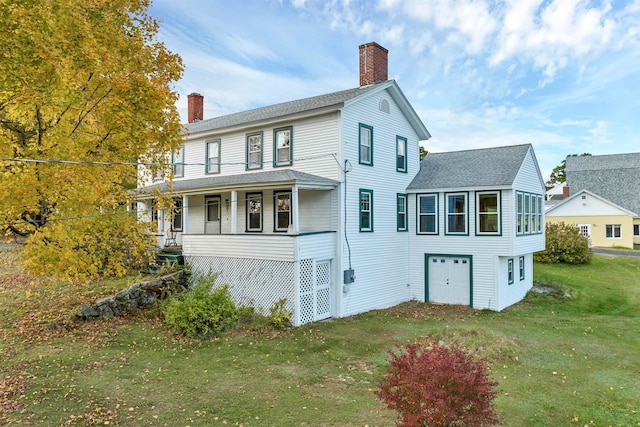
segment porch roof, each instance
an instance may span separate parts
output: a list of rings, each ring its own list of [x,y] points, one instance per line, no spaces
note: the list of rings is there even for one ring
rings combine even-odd
[[[300,188],[327,190],[335,188],[340,182],[331,179],[290,169],[276,170],[228,175],[218,175],[201,178],[177,180],[173,182],[171,192],[176,193],[198,193],[213,190],[219,191],[224,190],[235,190],[254,189],[260,187],[275,187],[296,185]],[[155,191],[166,192],[170,190],[166,182],[162,182],[138,189],[139,194],[144,195],[151,194]]]

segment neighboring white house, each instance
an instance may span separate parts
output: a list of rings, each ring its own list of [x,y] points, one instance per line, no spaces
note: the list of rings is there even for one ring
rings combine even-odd
[[[424,267],[424,260],[416,264],[416,250],[425,253],[445,253],[428,249],[430,239],[437,242],[438,236],[415,235],[415,196],[406,190],[420,169],[419,143],[431,136],[395,81],[387,79],[387,50],[375,43],[360,45],[360,87],[201,121],[202,97],[193,93],[189,99],[189,117],[183,149],[173,157],[175,176],[172,189],[180,208],[172,218],[158,211],[161,246],[167,236],[181,246],[184,256],[195,274],[219,273],[218,284],[229,284],[235,301],[267,309],[283,297],[294,314],[293,323],[298,325],[331,317],[342,317],[378,308],[385,308],[416,298],[424,300],[424,280],[417,278]],[[474,288],[481,283],[475,298],[460,303],[500,310],[524,296],[517,290],[502,298],[487,296],[490,279],[482,275],[495,275],[514,257],[516,283],[518,272],[518,256],[525,256],[528,287],[531,280],[531,251],[544,248],[542,233],[515,237],[515,188],[532,201],[530,194],[544,195],[544,190],[531,183],[540,177],[528,169],[535,158],[528,145],[526,157],[518,160],[525,170],[507,185],[469,184],[464,190],[469,197],[478,188],[499,191],[501,202],[501,236],[493,239],[471,235],[445,237],[461,246],[446,253],[469,256],[468,260],[481,265],[482,251],[470,252],[467,245],[498,241],[506,243],[496,249],[496,269],[474,272]],[[152,190],[169,191],[165,182],[141,183],[141,194],[152,194]],[[151,209],[152,200],[141,198],[140,210]]]
[[[409,211],[415,213],[415,221],[410,222],[409,257],[408,262],[412,298],[439,303],[463,304],[482,309],[501,310],[521,300],[532,286],[533,268],[533,253],[545,248],[544,225],[544,200],[545,187],[532,146],[521,145],[443,153],[429,153],[421,163],[420,170],[408,187]]]

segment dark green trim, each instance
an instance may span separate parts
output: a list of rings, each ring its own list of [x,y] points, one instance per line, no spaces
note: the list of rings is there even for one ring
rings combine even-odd
[[[370,166],[374,166],[374,138],[373,127],[359,122],[358,139],[358,150],[359,164]],[[370,135],[370,162],[362,162],[362,156],[361,133],[363,128],[369,129]]]
[[[469,236],[469,191],[463,191],[461,192],[445,192],[444,194],[445,198],[444,203],[444,219],[445,235],[458,236]],[[448,198],[450,196],[455,196],[458,195],[464,195],[466,200],[465,205],[465,218],[466,222],[465,226],[466,232],[449,232],[448,228],[448,220],[449,216],[448,207],[449,207]]]
[[[245,137],[245,170],[249,170],[262,169],[263,167],[264,145],[264,136],[262,130],[257,132],[247,133]],[[249,138],[253,136],[257,136],[258,135],[260,136],[261,144],[259,166],[250,167],[249,156]]]
[[[439,193],[420,193],[416,195],[416,234],[421,235],[439,235]],[[435,196],[435,232],[420,232],[420,205],[419,200],[420,196]]]
[[[207,140],[205,142],[205,174],[221,174],[221,141],[220,137],[215,139]],[[218,172],[211,172],[209,169],[210,165],[209,160],[209,148],[210,144],[218,144],[218,162],[217,164],[218,168]]]
[[[424,272],[425,294],[425,302],[429,302],[429,279],[429,257],[437,257],[460,258],[465,258],[469,260],[469,307],[473,308],[473,255],[450,254],[446,254],[424,253]]]
[[[277,191],[273,190],[273,214],[274,212],[273,219],[274,220],[273,227],[273,233],[280,233],[287,232],[289,228],[285,229],[278,229],[277,226],[277,196],[283,194],[288,194],[289,196],[290,209],[289,214],[289,224],[291,225],[293,222],[293,207],[292,190],[281,190]]]
[[[507,261],[507,271],[508,281],[508,285],[512,285],[514,282],[515,275],[514,266],[514,262],[513,258],[509,258]],[[509,273],[509,269],[511,269],[511,273]]]
[[[396,135],[396,171],[399,172],[404,173],[408,173],[408,162],[407,153],[408,145],[407,138],[402,137],[398,135]],[[404,143],[404,169],[398,167],[398,158],[399,154],[398,145],[399,141],[403,141]]]
[[[525,268],[526,270],[525,258],[524,256],[520,256],[519,259],[519,277],[520,281],[526,280],[525,279]]]
[[[256,192],[252,193],[245,193],[245,232],[250,233],[255,233],[263,231],[264,223],[264,200],[262,192]],[[260,200],[260,229],[249,229],[250,218],[249,215],[249,201],[252,196],[257,196]]]
[[[408,198],[407,194],[401,193],[397,193],[396,201],[396,205],[397,231],[400,232],[408,232]],[[399,201],[404,198],[404,224],[402,227],[400,221],[400,216]]]
[[[486,190],[481,191],[476,191],[474,196],[475,208],[475,236],[487,236],[491,237],[498,236],[502,236],[503,225],[502,224],[503,220],[502,213],[502,190]],[[497,193],[498,197],[498,201],[497,205],[498,211],[498,232],[480,232],[479,229],[480,223],[479,200],[479,196],[485,194],[496,194]]]
[[[277,167],[292,166],[293,162],[293,126],[288,126],[284,127],[276,128],[273,131],[273,168]],[[281,131],[286,131],[284,130],[289,130],[290,134],[289,158],[288,162],[284,163],[278,163],[278,158],[277,137],[277,133]]]
[[[374,232],[374,207],[373,190],[367,189],[359,189],[359,197],[358,201],[359,207],[359,232]],[[368,228],[363,228],[362,217],[362,195],[367,193],[370,197],[369,198],[370,205],[369,212],[370,213],[369,217],[370,227]]]
[[[525,191],[515,190],[515,224],[516,236],[522,236],[537,235],[544,234],[544,228],[545,219],[544,210],[543,195],[536,193],[527,192]],[[538,206],[538,198],[540,201],[542,212],[536,214],[540,219],[540,227],[533,227],[536,228],[534,231],[525,232],[524,227],[524,220],[522,226],[522,231],[520,232],[517,231],[517,222],[519,217],[518,208],[518,198],[521,194],[523,201],[522,205],[523,207],[523,220],[526,215],[525,204],[526,196],[529,195],[530,203],[530,212],[531,210],[531,197],[536,201],[536,210]],[[535,226],[536,221],[534,218],[533,223]]]

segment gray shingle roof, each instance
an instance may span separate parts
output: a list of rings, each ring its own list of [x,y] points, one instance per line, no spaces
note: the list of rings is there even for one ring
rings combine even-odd
[[[290,169],[275,170],[259,172],[246,173],[234,175],[219,175],[201,178],[181,180],[174,181],[173,186],[173,192],[180,193],[201,190],[211,190],[236,187],[260,185],[265,184],[276,186],[283,185],[293,185],[291,184],[318,186],[335,187],[340,183],[334,180]],[[155,189],[160,189],[163,193],[168,190],[166,183],[162,182],[137,190],[143,194],[148,194]]]
[[[571,193],[574,194],[582,190],[587,190],[616,204],[635,213],[640,213],[640,153],[628,153],[608,155],[566,157],[566,181]]]
[[[191,123],[185,125],[185,130],[189,133],[193,133],[212,130],[251,123],[260,121],[331,106],[339,106],[345,102],[375,89],[386,82],[381,82],[372,85],[345,90],[312,97],[276,104],[222,116]]]
[[[406,190],[429,190],[451,188],[487,187],[509,186],[513,183],[532,144],[519,145],[442,153],[429,153],[421,162],[419,172],[409,185]]]

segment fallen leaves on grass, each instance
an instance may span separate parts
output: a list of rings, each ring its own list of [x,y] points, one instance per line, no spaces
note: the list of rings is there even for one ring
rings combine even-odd
[[[27,386],[26,380],[23,377],[7,377],[1,380],[0,381],[0,425],[4,424],[7,421],[6,416],[10,412],[17,410],[20,405],[17,399],[20,397]]]

